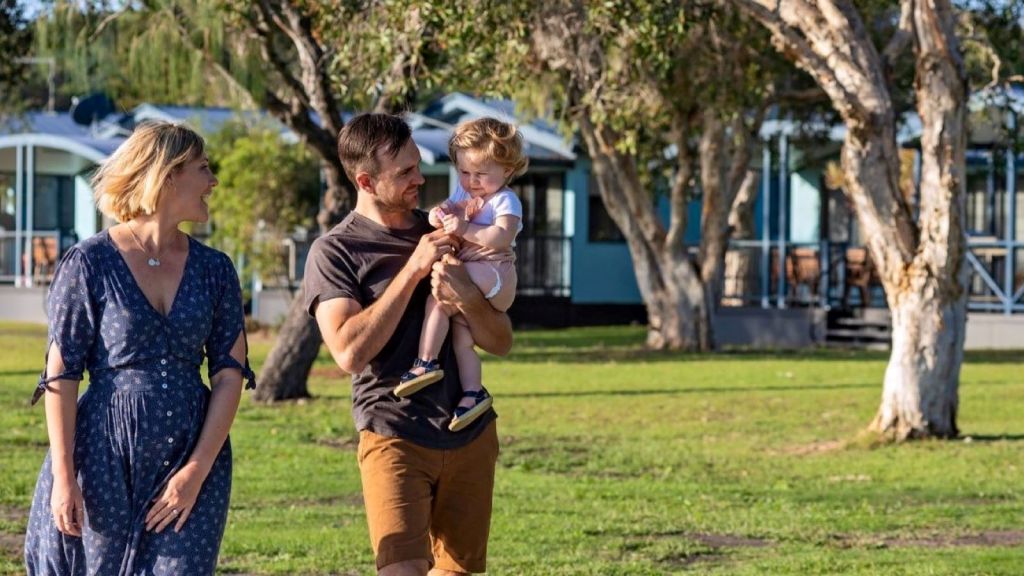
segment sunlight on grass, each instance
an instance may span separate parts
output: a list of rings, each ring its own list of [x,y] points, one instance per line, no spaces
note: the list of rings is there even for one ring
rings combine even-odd
[[[485,381],[494,395],[502,443],[488,565],[492,574],[1020,574],[1024,516],[1020,481],[1024,427],[1019,416],[1024,394],[1019,353],[969,353],[962,380],[960,426],[966,439],[880,447],[854,442],[878,405],[885,354],[827,350],[796,353],[730,352],[714,356],[643,352],[643,329],[629,327],[521,332],[509,358],[485,357]],[[311,400],[270,407],[244,401],[232,437],[236,460],[231,512],[221,558],[221,572],[255,574],[371,574],[372,561],[363,514],[347,380],[323,353],[313,370]],[[26,405],[42,361],[45,328],[0,323],[0,443],[0,573],[21,574],[20,549],[32,488],[47,445],[42,409]],[[261,364],[272,342],[263,334],[252,338],[253,362]]]

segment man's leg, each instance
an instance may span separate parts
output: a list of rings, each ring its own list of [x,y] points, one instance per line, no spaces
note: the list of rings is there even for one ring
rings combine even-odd
[[[445,465],[437,486],[431,529],[436,574],[459,574],[480,573],[486,571],[486,556],[492,505],[495,467],[498,453],[497,424],[493,422],[470,444],[458,449],[445,451]]]
[[[399,575],[412,574],[419,576],[426,574],[433,560],[430,537],[431,513],[434,487],[441,473],[444,451],[425,448],[404,440],[381,436],[368,431],[361,431],[358,454],[364,501],[371,542],[376,559],[376,566],[381,574]]]

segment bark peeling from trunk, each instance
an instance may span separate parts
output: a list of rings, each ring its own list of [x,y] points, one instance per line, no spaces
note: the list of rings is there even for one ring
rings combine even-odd
[[[901,0],[901,28],[885,54],[890,58],[912,37],[916,63],[915,90],[917,109],[922,122],[920,216],[916,223],[898,183],[899,167],[892,100],[885,79],[883,64],[852,1],[807,2],[792,0],[730,0],[773,32],[775,42],[818,82],[844,120],[848,130],[841,154],[846,194],[853,205],[884,287],[892,319],[892,349],[884,380],[881,405],[869,429],[892,440],[957,436],[958,387],[966,326],[968,271],[964,227],[964,172],[965,168],[967,80],[954,27],[953,9],[948,0]]]

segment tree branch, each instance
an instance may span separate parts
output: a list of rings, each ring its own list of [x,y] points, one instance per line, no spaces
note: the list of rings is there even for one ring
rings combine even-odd
[[[289,0],[276,3],[277,10],[266,0],[260,0],[257,4],[265,18],[272,23],[290,39],[297,53],[301,72],[301,83],[313,109],[319,115],[322,125],[333,134],[339,133],[343,125],[340,113],[332,93],[325,63],[325,52],[316,39],[312,31],[310,18],[299,13]]]
[[[886,69],[890,69],[895,61],[913,41],[913,23],[912,18],[913,0],[901,0],[900,7],[900,15],[897,28],[895,32],[882,52],[883,63],[886,67]]]
[[[693,165],[688,143],[688,124],[677,120],[673,138],[677,151],[676,173],[673,178],[670,193],[670,224],[666,236],[666,244],[669,250],[685,250],[684,242],[685,232],[688,225],[688,217],[686,197],[686,191],[693,174]]]

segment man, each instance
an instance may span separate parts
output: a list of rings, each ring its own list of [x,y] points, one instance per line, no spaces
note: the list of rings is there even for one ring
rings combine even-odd
[[[338,365],[353,376],[353,414],[360,437],[358,456],[369,529],[379,575],[465,574],[485,571],[495,463],[498,449],[494,411],[490,411],[461,432],[453,433],[447,427],[462,392],[457,370],[445,370],[444,380],[402,400],[391,392],[417,354],[426,296],[431,291],[442,306],[465,317],[477,345],[491,353],[505,355],[511,347],[512,335],[509,318],[491,307],[453,256],[458,240],[430,227],[425,213],[416,209],[419,189],[424,182],[419,170],[420,155],[407,124],[396,116],[366,113],[352,119],[339,135],[338,153],[347,175],[357,188],[356,208],[340,224],[315,242],[308,257],[304,281],[307,310],[316,318],[322,336]],[[452,344],[447,340],[439,356],[444,366],[456,366]]]

